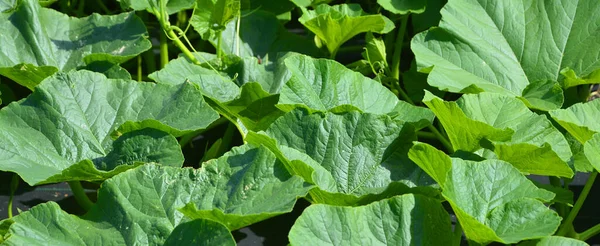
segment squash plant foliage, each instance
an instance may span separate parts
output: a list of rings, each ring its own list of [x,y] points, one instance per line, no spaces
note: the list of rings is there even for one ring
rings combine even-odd
[[[585,241],[600,233],[600,224],[587,229],[573,226],[600,168],[600,100],[589,100],[591,85],[600,82],[600,4],[595,0],[379,0],[375,1],[243,0],[167,0],[73,1],[0,0],[0,72],[2,76],[0,120],[0,170],[14,173],[13,191],[20,180],[32,186],[68,181],[85,214],[71,215],[54,202],[46,202],[15,215],[0,221],[0,245],[236,245],[231,232],[292,211],[299,198],[310,202],[293,224],[287,237],[291,245],[459,245],[464,244],[587,245]],[[568,185],[576,173],[590,173],[586,184],[576,200]],[[218,136],[200,146],[190,147],[210,134]],[[184,149],[191,149],[203,156],[200,164]],[[547,177],[550,184],[536,183],[531,175]],[[86,196],[82,184],[98,190]]]

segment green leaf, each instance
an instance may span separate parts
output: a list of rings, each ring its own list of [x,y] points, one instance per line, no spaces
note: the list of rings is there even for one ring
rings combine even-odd
[[[426,0],[426,8],[424,12],[419,14],[411,15],[412,21],[411,21],[413,28],[414,33],[419,32],[429,29],[434,26],[437,26],[441,19],[441,15],[440,12],[442,8],[447,2],[446,0]]]
[[[585,155],[591,164],[596,170],[600,170],[600,133],[596,133],[593,137],[584,144],[584,151]]]
[[[521,246],[553,246],[557,245],[566,246],[589,246],[588,244],[582,241],[575,239],[557,236],[548,236],[550,237],[545,237],[540,239],[527,241],[519,243],[518,245]]]
[[[435,148],[430,145],[418,142],[415,142],[408,152],[408,157],[415,163],[441,186],[443,187],[446,180],[446,177],[452,166],[452,162],[451,158],[441,151]]]
[[[84,67],[83,69],[104,74],[107,78],[114,79],[119,79],[130,80],[132,79],[130,73],[125,69],[116,64],[105,61],[96,61],[98,62],[93,62]]]
[[[219,112],[238,124],[245,131],[249,130],[256,131],[265,130],[274,120],[284,113],[275,106],[280,96],[264,91],[263,86],[276,93],[287,77],[282,65],[275,64],[267,65],[258,64],[255,58],[242,59],[234,57],[227,61],[222,73],[190,63],[185,58],[181,57],[172,61],[163,69],[148,76],[160,83],[176,85],[188,81],[198,86],[211,105]],[[258,84],[252,81],[261,81]]]
[[[469,93],[468,89],[474,86],[484,91],[498,93],[515,97],[523,97],[531,107],[543,110],[558,109],[562,104],[562,93],[555,84],[560,82],[565,89],[578,83],[569,81],[576,75],[583,78],[594,77],[600,68],[600,45],[597,41],[600,37],[600,32],[595,31],[600,24],[600,16],[596,15],[600,8],[595,0],[582,0],[572,4],[561,4],[549,2],[511,0],[498,4],[491,0],[472,1],[464,0],[450,1],[441,11],[443,18],[438,27],[415,36],[411,46],[421,71],[430,71],[429,83],[441,89],[456,92]],[[529,85],[543,90],[526,90]],[[534,95],[525,92],[537,91]],[[534,85],[541,83],[545,86]]]
[[[374,68],[378,73],[379,70],[388,68],[386,49],[384,41],[380,39],[374,37],[372,33],[368,32],[366,35],[366,45],[365,50],[362,54],[362,57],[368,61]]]
[[[241,5],[240,0],[198,0],[194,11],[194,15],[190,18],[190,23],[194,28],[202,37],[205,41],[211,38],[217,38],[225,29],[227,24],[240,14]]]
[[[293,56],[284,60],[285,64],[291,73],[291,77],[281,90],[278,107],[285,111],[289,111],[297,107],[307,107],[313,110],[322,111],[341,111],[357,109],[367,113],[380,114],[388,114],[394,118],[412,123],[419,129],[428,126],[433,120],[433,114],[425,108],[414,106],[400,100],[390,91],[379,83],[356,72],[351,71],[335,61],[326,59],[315,59],[305,56]]]
[[[488,157],[500,159],[511,163],[522,172],[541,175],[572,177],[574,173],[568,163],[573,155],[565,137],[552,124],[545,116],[538,115],[530,111],[523,102],[515,98],[498,94],[486,93],[471,95],[463,95],[457,102],[445,102],[427,92],[425,102],[436,115],[445,128],[453,147],[457,150],[463,150],[469,152],[473,152],[483,147],[494,152],[492,156],[487,153]]]
[[[291,212],[297,198],[305,196],[313,186],[306,183],[298,176],[293,176],[288,173],[280,160],[270,151],[264,147],[252,148],[246,145],[234,149],[218,159],[212,160],[204,163],[198,174],[196,188],[190,194],[191,198],[189,203],[179,211],[191,218],[207,218],[224,224],[232,231],[280,214]]]
[[[331,0],[291,0],[296,6],[301,7],[317,6],[321,4],[327,4],[333,1]]]
[[[376,14],[370,15],[364,12],[359,4],[344,4],[332,6],[324,4],[315,7],[314,11],[302,8],[303,14],[298,20],[307,28],[315,34],[327,47],[333,58],[340,46],[347,41],[358,34],[366,32],[388,33],[395,27],[392,21],[380,14]]]
[[[139,11],[145,10],[155,15],[160,12],[160,2],[164,2],[166,5],[166,10],[169,15],[174,14],[181,11],[186,9],[190,9],[194,6],[195,0],[118,0],[122,8],[130,8],[134,10]]]
[[[600,132],[600,123],[598,120],[600,117],[600,100],[594,100],[589,102],[576,104],[566,109],[559,109],[550,112],[551,117],[555,120],[581,143],[583,144],[590,139],[595,133]]]
[[[193,245],[235,246],[236,243],[229,230],[220,223],[209,220],[202,219],[199,219],[188,222],[182,223],[175,227],[172,232],[166,240],[164,244],[166,246]]]
[[[526,239],[537,238],[553,234],[560,223],[560,216],[546,207],[542,202],[537,200],[548,201],[554,197],[553,193],[538,188],[515,169],[508,163],[497,160],[488,160],[478,163],[453,158],[452,169],[443,188],[443,195],[449,201],[457,215],[465,233],[469,239],[482,243],[493,241],[504,243],[514,243]],[[490,237],[480,231],[494,231],[495,237]],[[463,220],[479,222],[467,226],[463,224]]]
[[[422,13],[426,10],[427,1],[419,0],[377,0],[377,3],[386,10],[392,13],[404,15],[404,14],[413,13],[417,14]]]
[[[407,194],[376,202],[361,207],[341,207],[319,204],[308,207],[296,221],[289,234],[290,245],[416,245],[449,245],[453,244],[450,219],[440,202],[420,195]]]
[[[304,37],[290,32],[283,26],[278,18],[272,13],[260,10],[256,10],[242,11],[239,32],[237,26],[237,18],[228,24],[222,34],[222,41],[221,50],[227,54],[234,54],[245,59],[252,57],[259,58],[263,64],[269,64],[278,61],[279,53],[294,52],[305,54],[316,57],[322,57],[324,52],[317,48],[313,41]],[[215,37],[209,40],[216,48],[218,45],[218,41]],[[270,4],[274,6],[279,4]]]
[[[181,151],[173,136],[180,136],[206,127],[219,117],[204,101],[199,91],[189,84],[174,86],[138,82],[127,80],[108,80],[104,75],[87,71],[79,71],[66,74],[60,73],[43,81],[27,99],[7,106],[0,111],[0,137],[5,140],[0,142],[0,157],[5,160],[0,165],[0,170],[16,172],[29,184],[34,184],[77,180],[96,181],[103,180],[133,166],[121,166],[111,170],[118,163],[134,164],[139,161],[165,161],[171,165],[182,166]],[[164,133],[152,132],[143,128],[156,128]],[[102,164],[104,160],[111,162]]]
[[[486,160],[479,162],[469,161],[451,157],[451,167],[447,174],[445,182],[441,183],[442,193],[454,210],[468,239],[484,244],[493,241],[504,243],[514,243],[526,239],[539,238],[553,234],[560,223],[560,216],[545,206],[541,201],[551,201],[554,197],[553,193],[537,187],[509,163],[499,160]],[[442,153],[427,145],[421,144],[410,150],[409,156],[418,165],[429,173],[433,171],[440,173],[448,166],[448,157],[443,158]]]
[[[431,109],[443,125],[451,143],[456,150],[463,150],[469,152],[473,152],[481,148],[481,140],[486,139],[492,141],[504,141],[509,140],[514,132],[513,130],[509,128],[501,129],[495,128],[486,123],[469,118],[456,102],[446,102],[434,96],[430,93],[426,92],[423,102]]]
[[[302,162],[307,166],[302,171],[292,170],[298,167],[288,167],[291,173],[304,177],[307,181],[315,183],[319,189],[311,190],[312,202],[343,205],[365,204],[376,196],[383,198],[405,193],[418,186],[426,191],[434,182],[407,157],[408,150],[416,136],[412,126],[384,115],[362,114],[355,111],[338,114],[330,113],[316,113],[310,114],[305,110],[297,109],[283,116],[274,122],[265,133],[277,142],[271,144],[271,148],[277,148],[285,158],[291,162],[295,160]],[[399,188],[390,189],[394,185]]]
[[[103,16],[96,14],[82,18],[74,18],[51,9],[42,8],[35,0],[22,0],[14,11],[4,13],[0,13],[0,40],[4,47],[13,47],[0,50],[0,74],[7,77],[28,88],[32,89],[44,79],[58,71],[69,71],[93,62],[105,61],[117,64],[124,62],[151,48],[151,44],[147,37],[146,29],[143,23],[133,12],[110,16]]]
[[[178,209],[195,204],[199,207],[202,217],[227,225],[230,231],[279,214],[291,211],[297,198],[305,195],[311,187],[300,178],[287,173],[273,154],[263,147],[255,148],[246,145],[232,150],[219,159],[205,163],[201,169],[181,168],[147,165],[122,173],[104,182],[98,192],[98,200],[88,213],[80,218],[61,211],[57,204],[51,202],[34,207],[31,211],[16,216],[3,238],[18,245],[40,242],[56,245],[77,244],[84,242],[99,242],[110,245],[130,245],[138,243],[146,245],[162,245],[167,240],[176,240],[183,233],[204,228],[198,226],[203,224],[212,231],[195,231],[200,234],[211,233],[203,239],[210,240],[215,236],[227,238],[228,233],[216,223],[205,223],[195,222],[184,224],[190,220]],[[184,238],[184,240],[192,240],[195,238]],[[172,232],[180,234],[172,236]]]

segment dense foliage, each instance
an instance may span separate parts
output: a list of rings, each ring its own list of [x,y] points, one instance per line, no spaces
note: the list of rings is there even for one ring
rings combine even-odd
[[[299,198],[311,203],[294,222],[288,236],[290,245],[458,245],[463,244],[588,245],[584,242],[600,232],[600,224],[581,232],[572,226],[600,169],[600,100],[593,100],[592,85],[600,82],[600,4],[595,0],[372,0],[350,1],[314,0],[157,0],[83,1],[0,0],[0,64],[2,108],[0,112],[0,170],[14,173],[13,191],[21,180],[30,185],[68,182],[85,214],[72,216],[54,202],[45,202],[19,214],[0,221],[1,245],[236,245],[231,232],[292,211]],[[576,173],[591,173],[576,201],[569,185]],[[548,177],[549,185],[531,181],[531,175]],[[98,190],[86,196],[83,186]]]

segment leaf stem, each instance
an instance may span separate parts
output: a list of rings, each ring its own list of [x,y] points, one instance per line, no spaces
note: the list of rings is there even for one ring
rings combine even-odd
[[[594,236],[600,233],[600,224],[598,224],[581,233],[579,235],[578,239],[584,241],[585,241]]]
[[[219,60],[222,59],[222,53],[223,53],[221,49],[222,45],[222,32],[218,31],[220,32],[217,32],[217,37],[218,35],[217,42],[217,57]]]
[[[140,82],[142,81],[142,59],[140,54],[137,58],[137,81]]]
[[[419,137],[431,139],[437,139],[437,135],[433,134],[434,133],[420,131],[418,133],[417,131],[417,136]]]
[[[462,238],[463,231],[460,223],[457,219],[453,233],[453,239],[454,243],[451,245],[460,245]]]
[[[404,38],[408,21],[409,14],[407,14],[401,17],[400,24],[401,25],[396,38],[392,63],[392,77],[398,80],[399,80],[400,76],[400,64]]]
[[[556,235],[560,236],[564,236],[568,233],[570,228],[572,228],[572,223],[580,210],[588,195],[590,191],[597,176],[598,172],[594,171],[590,175],[584,187],[575,204],[567,217],[561,225],[557,234]]]
[[[168,47],[167,38],[165,32],[160,32],[160,54],[161,68],[164,68],[167,64],[169,61]]]
[[[565,205],[560,203],[554,203],[556,210],[561,217],[564,218],[568,215],[567,209]],[[551,176],[552,177],[549,177],[550,184],[556,187],[562,188],[561,180],[560,178]]]
[[[84,210],[89,211],[89,210],[94,204],[89,198],[85,192],[84,188],[82,186],[80,181],[69,181],[68,183],[73,193],[75,198],[78,203]]]
[[[200,63],[192,53],[179,38],[179,36],[175,33],[168,20],[166,16],[167,15],[166,10],[164,10],[162,5],[161,3],[161,8],[160,13],[155,13],[167,38],[171,39],[173,42],[191,62],[195,64],[199,65]]]
[[[440,133],[438,129],[432,125],[429,125],[428,128],[433,134],[435,134],[444,147],[448,150],[449,153],[454,153],[454,150],[451,143],[446,138],[445,136]]]
[[[19,174],[14,173],[11,181],[10,188],[10,196],[8,204],[8,218],[12,218],[13,216],[13,203],[14,195],[18,187],[20,178],[18,175]]]

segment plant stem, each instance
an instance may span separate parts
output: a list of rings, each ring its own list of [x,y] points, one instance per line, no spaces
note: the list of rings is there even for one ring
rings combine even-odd
[[[454,230],[453,235],[454,243],[451,245],[460,245],[462,239],[462,235],[463,233],[461,225],[457,217],[457,219]]]
[[[10,196],[8,204],[8,218],[12,218],[13,216],[13,211],[12,213],[13,208],[13,204],[14,194],[18,188],[20,177],[15,173],[12,178],[10,186]]]
[[[173,41],[173,42],[182,52],[191,62],[198,65],[201,64],[192,53],[179,38],[177,34],[173,31],[173,29],[165,16],[162,15],[166,15],[166,11],[162,11],[160,14],[156,14],[157,17],[159,21],[164,32],[166,32],[166,37],[167,37]]]
[[[217,40],[217,46],[216,50],[217,54],[217,58],[220,60],[222,57],[222,49],[221,51],[222,43],[222,32],[217,32],[218,39]]]
[[[567,217],[562,224],[557,234],[559,236],[564,236],[568,234],[570,227],[572,230],[572,223],[580,210],[592,187],[595,180],[597,176],[598,172],[594,171],[590,175],[584,187],[575,204],[573,208]]]
[[[109,10],[103,2],[102,0],[96,0],[96,2],[101,9],[106,13],[104,14],[108,14],[108,15],[112,14],[112,11]]]
[[[336,49],[332,52],[331,53],[330,58],[331,60],[335,60],[335,58],[339,49],[338,47],[337,49]]]
[[[439,130],[432,125],[429,125],[428,128],[439,140],[442,144],[447,149],[449,153],[454,153],[454,149],[453,149],[452,145],[446,137],[438,131]],[[415,105],[414,101],[411,99],[409,97],[400,86],[396,86],[396,88],[399,93],[399,94],[404,100],[413,105]]]
[[[166,34],[164,32],[160,32],[160,52],[161,68],[164,68],[167,64],[169,61],[168,46]]]
[[[68,183],[73,193],[75,198],[78,203],[84,210],[89,211],[89,210],[94,204],[89,198],[86,194],[84,189],[81,184],[80,181],[69,181]]]
[[[594,236],[600,233],[600,224],[598,224],[581,233],[579,235],[578,239],[584,241],[585,241]]]
[[[439,132],[437,128],[432,125],[429,125],[428,128],[433,134],[435,134],[444,147],[448,150],[449,153],[454,153],[454,150],[451,143]]]
[[[431,139],[437,139],[437,135],[434,134],[429,132],[425,132],[419,131],[418,133],[417,131],[417,136],[419,137]]]
[[[568,214],[567,209],[565,205],[560,203],[554,203],[556,210],[560,216],[564,219],[567,214]],[[561,179],[557,177],[551,177],[553,176],[549,177],[550,183],[552,185],[556,187],[562,188]]]
[[[138,61],[137,68],[137,81],[140,82],[142,81],[142,59],[140,54],[137,58],[137,63]]]
[[[394,51],[392,63],[392,77],[398,80],[399,80],[400,76],[400,66],[401,58],[403,43],[407,25],[409,14],[405,14],[407,15],[402,16],[400,25],[401,25],[396,38]]]

